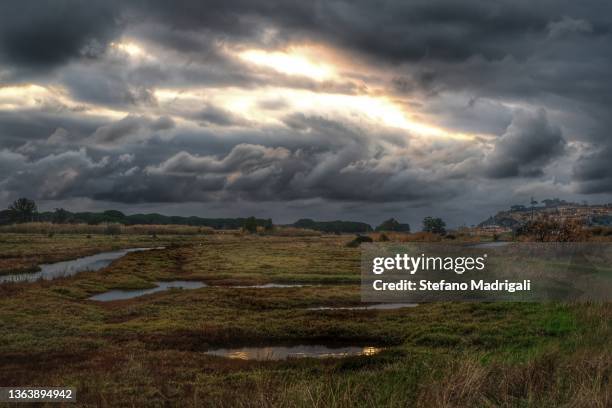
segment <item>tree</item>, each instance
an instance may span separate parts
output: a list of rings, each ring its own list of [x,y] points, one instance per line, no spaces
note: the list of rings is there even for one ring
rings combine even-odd
[[[8,208],[10,212],[10,217],[12,221],[17,223],[30,222],[34,221],[35,214],[37,213],[37,207],[36,203],[32,200],[25,198],[19,198],[11,204]]]
[[[435,218],[428,216],[423,219],[423,231],[442,235],[446,233],[446,223],[440,218]]]
[[[568,220],[561,222],[548,216],[544,216],[532,221],[528,222],[517,229],[517,235],[521,235],[526,236],[530,241],[545,242],[578,242],[586,240],[588,235],[580,222],[573,220]]]
[[[70,212],[62,208],[56,208],[52,216],[52,219],[53,223],[59,224],[66,223],[68,222],[71,216]]]
[[[264,224],[264,230],[269,232],[274,230],[274,226],[272,220],[270,218],[266,220]]]
[[[545,216],[538,219],[529,221],[517,229],[517,235],[523,235],[528,236],[531,241],[544,242],[555,241],[554,236],[556,236],[559,230],[560,225],[557,221]]]
[[[257,225],[258,227],[257,221],[255,217],[251,216],[244,221],[243,228],[246,231],[250,233],[256,233],[257,231]]]
[[[404,224],[400,223],[396,220],[394,218],[390,218],[379,225],[375,230],[381,232],[379,231],[400,232],[410,232],[410,228],[409,224]]]

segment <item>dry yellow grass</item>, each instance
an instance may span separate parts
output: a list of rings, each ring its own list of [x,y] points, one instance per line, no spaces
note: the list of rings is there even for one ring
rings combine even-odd
[[[308,229],[304,229],[292,227],[277,227],[270,235],[289,237],[297,237],[316,236],[320,236],[321,232],[313,230]]]

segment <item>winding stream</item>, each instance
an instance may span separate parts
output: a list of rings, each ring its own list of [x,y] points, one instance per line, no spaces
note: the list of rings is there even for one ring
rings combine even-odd
[[[138,252],[163,248],[134,248],[107,252],[103,252],[98,254],[79,258],[72,260],[39,265],[40,270],[36,272],[4,275],[0,275],[0,283],[11,282],[20,283],[37,281],[41,279],[46,280],[52,280],[57,278],[71,276],[84,271],[97,271],[107,266],[116,260],[132,252]]]
[[[204,283],[199,281],[182,281],[178,280],[176,281],[159,281],[154,283],[158,286],[153,288],[130,290],[113,290],[95,295],[90,297],[89,300],[99,301],[104,302],[129,299],[172,289],[196,289],[208,286]]]

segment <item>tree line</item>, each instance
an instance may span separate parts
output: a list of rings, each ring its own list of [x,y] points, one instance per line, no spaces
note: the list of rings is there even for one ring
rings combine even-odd
[[[72,212],[62,208],[58,208],[53,211],[43,212],[38,212],[36,203],[32,200],[25,198],[20,198],[11,204],[8,209],[0,212],[0,224],[24,223],[29,222],[49,222],[59,224],[84,224],[95,225],[109,223],[113,223],[125,225],[184,225],[208,227],[216,229],[238,229],[246,227],[253,229],[253,225],[269,229],[272,224],[272,220],[252,217],[224,218],[205,218],[194,216],[167,216],[156,213],[127,215],[117,210],[109,210],[101,212]]]
[[[39,212],[36,204],[33,200],[26,198],[19,198],[10,205],[7,210],[0,211],[0,224],[35,222],[48,222],[60,224],[78,223],[93,225],[108,223],[114,223],[126,225],[184,225],[210,227],[216,229],[244,229],[248,231],[256,231],[259,226],[267,231],[273,228],[273,220],[251,217],[223,218],[206,218],[194,216],[168,216],[156,213],[127,215],[117,210],[110,210],[99,212],[72,212],[62,208],[57,208],[53,211]],[[393,217],[384,221],[375,228],[364,222],[338,220],[334,221],[317,221],[310,219],[301,219],[290,225],[296,228],[310,229],[326,233],[366,233],[374,231],[381,232],[403,232],[408,234],[411,230],[409,224],[401,223]],[[423,221],[423,231],[441,234],[445,233],[445,223],[439,218],[426,217]]]

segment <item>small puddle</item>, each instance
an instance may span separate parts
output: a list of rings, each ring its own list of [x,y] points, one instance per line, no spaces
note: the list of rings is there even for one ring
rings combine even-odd
[[[292,358],[341,358],[351,356],[370,356],[379,353],[383,348],[368,346],[363,347],[359,346],[332,347],[321,345],[298,345],[286,347],[282,346],[260,347],[250,347],[225,349],[225,348],[206,351],[205,354],[223,357],[232,359],[251,360],[284,360]]]
[[[474,248],[490,248],[503,247],[508,245],[511,243],[508,241],[494,241],[496,242],[491,242],[479,243],[467,245],[467,247]]]
[[[83,271],[97,271],[107,266],[113,262],[129,253],[134,252],[148,251],[154,249],[164,249],[161,247],[157,248],[134,248],[100,253],[95,255],[78,258],[73,260],[65,261],[49,264],[43,264],[39,265],[40,270],[32,273],[28,273],[4,275],[0,275],[0,283],[11,282],[21,283],[24,282],[33,282],[41,279],[46,280],[52,280],[57,278],[71,276]]]
[[[153,288],[134,290],[113,290],[99,294],[90,297],[89,300],[99,301],[104,302],[130,299],[175,288],[186,289],[198,289],[207,286],[205,283],[197,281],[159,281],[154,283],[158,286]]]
[[[390,310],[406,308],[410,308],[418,306],[418,304],[412,303],[383,303],[381,304],[376,304],[364,306],[344,307],[316,307],[308,308],[305,310]]]

